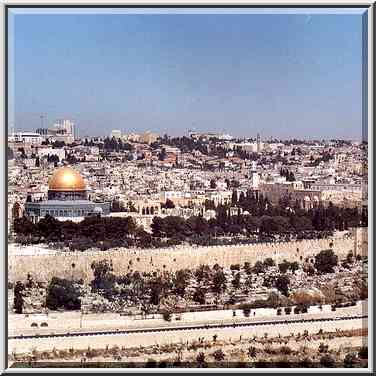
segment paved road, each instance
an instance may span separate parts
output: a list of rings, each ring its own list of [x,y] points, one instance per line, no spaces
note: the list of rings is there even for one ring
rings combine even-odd
[[[254,336],[263,336],[267,332],[269,337],[284,336],[299,333],[303,333],[306,329],[309,334],[317,333],[320,329],[324,331],[336,331],[336,329],[348,330],[366,328],[368,327],[368,320],[366,317],[362,318],[355,318],[348,317],[344,318],[333,318],[314,320],[298,320],[286,322],[278,322],[240,323],[234,326],[230,325],[218,326],[206,328],[201,326],[181,328],[169,328],[165,329],[159,328],[127,331],[125,332],[110,332],[80,333],[41,337],[17,338],[9,339],[9,352],[21,353],[30,352],[34,349],[41,351],[50,351],[54,348],[58,349],[68,349],[72,347],[76,349],[97,348],[104,348],[107,346],[121,346],[126,348],[159,344],[159,345],[198,340],[198,338],[212,339],[213,335],[217,335],[219,340],[236,340],[241,336],[244,338],[251,338]]]
[[[311,307],[310,313],[298,314],[291,313],[290,315],[283,314],[280,316],[276,315],[276,310],[271,309],[258,311],[255,316],[245,317],[242,311],[238,311],[234,318],[232,310],[185,313],[181,315],[180,320],[176,320],[173,314],[173,320],[168,323],[161,318],[138,320],[128,317],[123,317],[118,314],[97,314],[80,317],[79,312],[73,312],[55,313],[38,318],[31,315],[27,318],[22,315],[13,315],[9,320],[9,336],[13,338],[24,336],[29,336],[53,334],[61,334],[81,332],[85,333],[100,332],[126,332],[132,329],[140,329],[141,333],[144,329],[191,327],[204,327],[208,325],[229,325],[246,323],[250,324],[260,322],[278,322],[282,320],[293,321],[297,319],[317,319],[341,317],[358,317],[367,315],[367,302],[360,302],[355,306],[337,309],[337,311],[331,311],[330,307],[325,307],[322,311],[317,307]],[[30,327],[32,322],[39,322],[39,327],[34,328]],[[40,327],[41,322],[48,322],[48,327]]]
[[[22,335],[9,336],[8,339],[16,339],[20,340],[36,338],[52,338],[61,337],[84,336],[91,336],[104,335],[141,333],[154,332],[161,332],[183,330],[197,330],[204,329],[248,327],[264,325],[279,325],[283,324],[288,325],[292,323],[309,323],[314,322],[339,321],[361,319],[367,319],[369,315],[357,315],[355,316],[334,316],[318,318],[310,317],[303,317],[299,318],[295,317],[275,318],[272,319],[266,318],[255,321],[239,322],[234,321],[233,323],[226,322],[216,323],[202,323],[189,325],[185,324],[163,325],[151,327],[135,328],[130,328],[126,330],[84,331],[65,332]]]

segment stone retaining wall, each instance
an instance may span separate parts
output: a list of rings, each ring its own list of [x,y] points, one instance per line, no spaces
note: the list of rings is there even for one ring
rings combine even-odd
[[[350,251],[354,252],[354,238],[307,240],[276,243],[264,243],[247,245],[173,248],[159,249],[116,249],[104,251],[67,252],[57,251],[52,254],[40,255],[25,255],[9,254],[9,281],[25,280],[28,272],[37,280],[46,281],[55,276],[65,278],[82,278],[87,282],[93,278],[91,267],[91,263],[95,260],[107,259],[112,261],[115,275],[124,275],[130,271],[136,271],[144,272],[168,270],[173,271],[184,268],[195,268],[202,264],[212,265],[217,264],[228,267],[233,264],[243,265],[247,261],[253,265],[256,261],[271,257],[277,263],[285,259],[289,261],[299,261],[315,255],[322,250],[327,249],[332,245],[334,251],[340,258],[344,258]],[[363,246],[363,252],[367,252],[367,247]]]

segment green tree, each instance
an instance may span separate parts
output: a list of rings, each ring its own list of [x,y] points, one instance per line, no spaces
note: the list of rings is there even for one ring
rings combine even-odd
[[[232,281],[232,284],[235,289],[238,289],[240,286],[240,273],[238,273],[240,272],[236,273]]]
[[[81,308],[80,291],[71,280],[61,279],[53,276],[47,288],[46,304],[49,309],[54,310],[59,308],[63,308],[67,310],[78,310]]]
[[[284,260],[283,262],[278,265],[279,271],[283,274],[284,274],[288,271],[290,267],[290,263],[288,261]]]
[[[315,256],[315,260],[314,265],[317,271],[321,274],[331,273],[335,272],[333,268],[338,264],[338,257],[331,248],[327,250],[324,250],[319,253]]]
[[[275,286],[283,295],[288,296],[289,293],[288,292],[289,288],[290,280],[286,275],[280,275],[282,276],[278,276],[275,281]]]
[[[113,269],[112,262],[104,259],[99,261],[93,261],[91,265],[91,269],[93,270],[94,278],[91,283],[94,290],[104,290],[110,293],[116,280],[116,276],[112,273]]]
[[[213,288],[215,292],[219,293],[225,290],[226,288],[226,279],[225,275],[221,269],[217,271],[216,272],[213,277]]]
[[[193,301],[194,301],[200,304],[205,304],[206,300],[205,299],[205,293],[202,288],[198,287],[197,287],[193,295]]]
[[[20,281],[17,281],[14,287],[14,307],[15,313],[22,314],[23,310],[24,302],[24,298],[23,293],[25,289],[25,288],[24,284]]]
[[[264,265],[267,267],[271,267],[275,266],[275,263],[273,259],[271,258],[266,258],[264,261]]]
[[[184,296],[185,290],[188,284],[188,279],[190,278],[190,274],[188,270],[179,270],[175,273],[174,284],[175,293],[182,297]]]
[[[265,272],[265,266],[261,261],[257,261],[253,267],[252,270],[254,273],[259,274]]]

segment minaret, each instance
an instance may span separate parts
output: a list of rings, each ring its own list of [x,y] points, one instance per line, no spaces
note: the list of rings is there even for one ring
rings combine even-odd
[[[252,189],[258,189],[259,183],[259,176],[257,172],[257,163],[256,161],[252,161],[251,170],[251,181]]]

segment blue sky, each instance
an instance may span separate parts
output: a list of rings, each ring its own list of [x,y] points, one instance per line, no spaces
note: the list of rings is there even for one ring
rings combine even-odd
[[[113,129],[120,129],[125,132],[137,132],[149,130],[162,134],[183,135],[190,129],[201,131],[221,131],[238,136],[254,136],[258,132],[265,138],[273,136],[280,138],[328,138],[332,137],[360,139],[362,119],[362,16],[357,14],[277,14],[122,14],[115,11],[111,14],[34,14],[23,12],[13,15],[10,25],[10,120],[17,130],[33,130],[40,126],[40,114],[46,115],[45,125],[50,125],[57,118],[68,118],[76,122],[80,135],[107,135]]]

